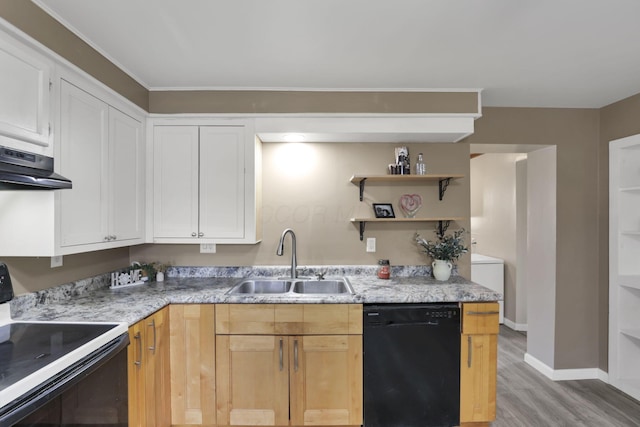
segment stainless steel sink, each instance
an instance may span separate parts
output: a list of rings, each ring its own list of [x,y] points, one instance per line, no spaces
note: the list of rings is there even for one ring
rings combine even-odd
[[[322,280],[306,279],[277,279],[261,278],[259,279],[245,279],[238,283],[226,293],[230,295],[242,295],[246,296],[262,294],[295,296],[300,295],[312,296],[317,295],[327,296],[334,295],[353,295],[354,291],[349,282],[346,278]]]
[[[255,279],[257,280],[244,280],[233,287],[228,293],[231,294],[274,294],[282,294],[287,292],[290,287],[290,281],[283,280]]]
[[[311,280],[294,282],[292,289],[293,293],[306,294],[321,294],[325,295],[338,294],[352,294],[354,293],[350,285],[346,279],[340,279],[338,280]]]

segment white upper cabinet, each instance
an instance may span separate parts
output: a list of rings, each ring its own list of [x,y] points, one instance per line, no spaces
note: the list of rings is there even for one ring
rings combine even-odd
[[[140,121],[110,106],[109,111],[109,181],[110,185],[108,194],[109,218],[109,229],[111,238],[120,241],[144,239],[145,166],[143,128]]]
[[[61,103],[60,144],[61,152],[59,163],[61,173],[72,181],[73,189],[60,193],[61,203],[61,246],[67,246],[88,243],[95,243],[105,241],[108,234],[108,208],[106,210],[108,181],[108,125],[109,105],[62,79],[61,90]]]
[[[244,128],[228,127],[205,126],[200,128],[200,204],[199,208],[200,232],[206,237],[243,239],[245,218],[244,206],[245,194],[245,172],[244,168],[245,148],[245,140]]]
[[[155,124],[154,129],[153,153],[154,158],[153,187],[154,200],[153,219],[153,243],[255,243],[260,240],[258,222],[258,188],[256,177],[259,173],[260,149],[249,123],[215,124],[197,125],[187,121],[179,124]]]
[[[139,239],[141,244],[144,236],[143,224],[144,194],[144,151],[142,135],[142,123],[65,80],[61,80],[60,172],[72,180],[73,189],[61,192],[60,213],[61,234],[60,245],[64,247],[80,245],[105,244],[99,247],[113,247],[132,244],[131,240]]]
[[[154,219],[154,234],[156,238],[177,239],[191,237],[196,238],[199,227],[199,214],[198,210],[199,194],[199,130],[197,126],[155,126],[154,131],[154,177],[153,181],[154,203],[153,215]]]
[[[8,146],[51,156],[52,152],[50,148],[50,78],[54,62],[0,30],[0,145]]]

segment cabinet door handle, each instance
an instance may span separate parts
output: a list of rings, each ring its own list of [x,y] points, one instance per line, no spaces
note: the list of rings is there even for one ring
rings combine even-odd
[[[197,233],[193,232],[191,234],[192,237],[197,237]]]
[[[284,339],[280,338],[279,343],[279,370],[282,371],[283,369],[283,340]]]
[[[472,362],[472,339],[471,335],[468,335],[467,339],[468,343],[468,353],[467,364],[468,368],[471,368]]]
[[[198,237],[203,237],[204,235],[204,233],[203,232],[199,232],[198,235]]]
[[[140,332],[138,332],[134,335],[134,339],[137,340],[138,349],[138,353],[139,357],[137,361],[134,361],[134,365],[138,366],[139,367],[141,366],[142,348],[142,343],[141,336]]]
[[[499,311],[467,311],[466,314],[469,315],[495,315],[499,314]]]
[[[153,345],[149,347],[148,346],[148,350],[152,351],[153,354],[155,354],[156,348],[156,332],[155,319],[153,319],[150,321],[152,322],[147,325],[153,329]]]
[[[298,370],[298,339],[295,339],[294,342],[294,371],[297,372]]]

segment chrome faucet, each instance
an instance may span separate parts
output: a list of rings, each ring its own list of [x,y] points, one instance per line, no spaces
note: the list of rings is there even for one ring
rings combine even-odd
[[[296,245],[296,237],[294,231],[290,228],[286,228],[283,232],[280,239],[276,253],[276,255],[281,256],[283,255],[284,247],[284,240],[287,233],[291,234],[292,247],[291,270],[291,278],[294,279],[298,276],[296,272],[297,268]]]

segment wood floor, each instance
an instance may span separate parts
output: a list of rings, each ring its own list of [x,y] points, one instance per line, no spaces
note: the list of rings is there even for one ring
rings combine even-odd
[[[526,336],[507,327],[501,326],[499,341],[498,370],[497,413],[496,421],[490,425],[494,427],[552,427],[575,426],[604,427],[631,426],[636,427],[640,426],[640,403],[599,380],[563,381],[553,382],[523,361],[526,348]]]

